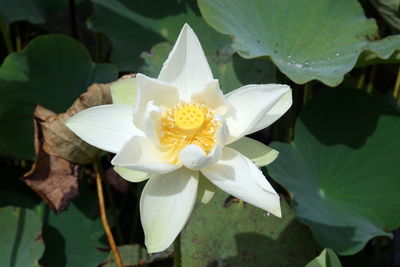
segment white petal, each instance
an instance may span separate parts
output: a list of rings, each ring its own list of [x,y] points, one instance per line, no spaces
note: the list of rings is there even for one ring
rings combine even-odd
[[[200,174],[199,181],[198,193],[197,200],[204,204],[208,204],[215,194],[216,190],[218,190],[218,188],[207,179],[204,175]]]
[[[216,164],[207,168],[202,169],[201,172],[213,183],[222,190],[257,207],[265,210],[281,218],[281,213],[279,196],[268,182],[260,170],[248,159],[235,150],[225,147],[220,161]]]
[[[177,87],[179,89],[181,100],[189,101],[192,94],[199,90],[203,89],[205,85],[212,81],[213,79],[212,73],[209,66],[203,50],[197,37],[189,25],[185,24],[182,29],[180,34],[161,71],[158,78],[159,79]]]
[[[219,83],[218,80],[214,80],[209,83],[201,90],[194,93],[191,97],[191,102],[194,103],[200,102],[204,103],[210,108],[214,110],[217,114],[222,115],[227,111],[228,107],[222,92],[219,87]]]
[[[150,78],[142,74],[137,74],[136,78],[137,82],[137,95],[135,113],[135,124],[142,130],[144,120],[143,116],[146,108],[149,102],[152,101],[153,105],[158,106],[163,106],[170,107],[175,105],[179,100],[179,94],[177,88],[168,84],[163,82],[156,79]]]
[[[269,126],[277,120],[291,107],[292,103],[292,92],[293,91],[289,90],[278,100],[262,119],[258,122],[256,126],[254,126],[253,131],[255,132],[265,128]]]
[[[103,150],[115,153],[119,152],[127,141],[134,135],[143,135],[143,133],[134,126],[133,119],[133,107],[126,105],[115,105],[108,105],[96,106],[82,111],[74,115],[66,122],[66,126],[83,140],[88,143]]]
[[[221,146],[222,147],[224,147],[228,140],[229,136],[230,136],[229,131],[225,118],[217,114],[214,116],[214,120],[218,121],[220,125],[219,129],[217,130],[216,137],[217,144]]]
[[[132,170],[122,167],[118,166],[114,166],[114,171],[121,176],[121,177],[130,182],[141,182],[146,180],[149,178],[149,174],[148,173]]]
[[[136,78],[126,78],[113,83],[110,87],[110,90],[112,98],[113,104],[123,104],[133,106],[135,102],[136,98],[137,89],[136,86]]]
[[[180,162],[186,167],[192,170],[199,170],[205,167],[210,166],[214,164],[218,161],[221,156],[221,148],[219,145],[215,145],[213,149],[206,155],[203,149],[196,145],[191,144],[185,147],[180,151],[179,156]]]
[[[229,146],[239,152],[246,157],[256,164],[257,167],[262,167],[267,165],[274,161],[278,157],[279,152],[267,146],[260,142],[250,138],[246,137],[242,137],[242,138],[230,144]]]
[[[250,134],[261,129],[260,126],[266,127],[270,125],[273,121],[279,117],[277,113],[264,122],[265,116],[272,110],[275,112],[280,112],[282,116],[289,106],[285,103],[279,102],[282,98],[287,99],[287,92],[291,90],[289,86],[276,84],[268,84],[266,85],[248,85],[234,91],[226,96],[226,98],[230,108],[224,117],[225,117],[229,128],[230,136],[228,143],[231,143],[246,135]],[[284,105],[284,108],[279,108],[274,105],[279,104]]]
[[[145,172],[152,174],[156,173],[157,174],[169,173],[181,167],[181,165],[176,165],[169,163],[160,150],[149,140],[145,137],[139,137],[135,136],[128,141],[119,153],[115,156],[111,162],[114,165],[124,167],[129,169],[138,171]]]
[[[140,212],[141,220],[145,235],[145,244],[149,253],[153,253],[162,251],[166,249],[170,246],[181,231],[186,223],[192,211],[196,199],[198,184],[198,172],[189,170],[185,168],[180,169],[168,174],[158,175],[152,176],[146,184],[142,192],[140,203]]]
[[[158,133],[160,132],[161,118],[161,108],[155,105],[153,101],[150,101],[146,106],[145,110],[143,113],[143,124],[142,128],[146,136],[157,146],[160,144],[159,137]]]

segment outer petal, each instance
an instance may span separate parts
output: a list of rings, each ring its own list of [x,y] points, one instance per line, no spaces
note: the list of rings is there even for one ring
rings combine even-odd
[[[281,213],[279,196],[268,182],[259,169],[248,159],[236,151],[227,147],[223,149],[223,154],[220,161],[216,164],[208,168],[202,169],[202,173],[213,183],[218,187],[224,191],[255,206],[270,212],[276,216],[281,217]]]
[[[142,74],[137,74],[136,78],[137,82],[137,94],[135,112],[135,124],[142,130],[144,120],[143,115],[149,102],[152,101],[153,105],[158,106],[167,106],[165,107],[174,106],[179,100],[179,94],[177,88],[166,83],[156,79],[150,78]]]
[[[169,163],[160,150],[149,140],[145,137],[139,137],[135,136],[128,141],[120,152],[115,156],[111,162],[114,165],[127,168],[133,170],[150,173],[162,174],[171,172],[181,167],[181,165],[176,165]]]
[[[66,122],[66,126],[83,140],[89,144],[109,152],[116,153],[120,151],[125,143],[134,135],[142,135],[144,134],[133,125],[133,107],[126,105],[103,105],[90,108],[77,113]]]
[[[277,120],[291,107],[292,103],[292,92],[293,91],[289,90],[279,99],[267,113],[257,124],[253,129],[254,132],[258,131],[267,127],[273,123]]]
[[[181,100],[189,101],[192,94],[205,87],[206,84],[213,80],[212,73],[200,43],[197,37],[189,25],[185,24],[182,29],[173,49],[172,50],[161,71],[158,78],[159,79],[177,87],[180,92]]]
[[[129,105],[133,106],[135,103],[137,90],[136,83],[136,78],[128,78],[120,80],[119,80],[111,85],[110,88],[113,104],[122,104]]]
[[[287,99],[287,93],[291,90],[289,86],[276,84],[269,84],[267,85],[248,85],[234,91],[227,95],[227,101],[230,106],[230,110],[225,115],[229,130],[230,136],[228,143],[230,143],[244,136],[261,129],[260,126],[265,127],[269,126],[272,122],[280,117],[287,109],[291,105],[285,104],[284,108],[278,108],[274,106],[280,103],[281,98]],[[265,117],[271,110],[282,113],[278,116],[278,114],[268,117],[268,120],[264,120]]]
[[[201,90],[194,93],[191,97],[191,102],[195,103],[198,102],[203,102],[209,107],[213,109],[217,114],[222,115],[227,111],[228,107],[222,92],[219,87],[219,82],[218,80],[214,80],[209,83]]]
[[[114,166],[113,170],[121,176],[121,177],[130,182],[141,182],[146,180],[149,178],[149,174],[148,173],[132,170],[122,167],[118,166]]]
[[[278,157],[279,152],[267,146],[262,143],[250,138],[246,137],[241,138],[228,146],[239,152],[246,157],[256,164],[257,167],[262,167],[267,165],[274,161]]]
[[[158,175],[151,177],[143,189],[140,202],[140,210],[141,220],[145,235],[145,243],[149,253],[153,253],[162,251],[169,247],[183,228],[187,221],[190,215],[196,200],[198,184],[198,172],[189,170],[184,167],[171,173],[162,175]]]

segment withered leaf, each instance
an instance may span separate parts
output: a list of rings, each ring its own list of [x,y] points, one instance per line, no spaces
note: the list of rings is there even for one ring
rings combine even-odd
[[[91,163],[99,157],[100,150],[88,144],[77,136],[65,126],[65,122],[73,115],[83,110],[94,106],[108,104],[112,102],[109,88],[111,84],[94,84],[88,88],[87,92],[83,93],[65,113],[57,114],[41,106],[37,106],[34,113],[34,120],[35,134],[34,139],[36,155],[36,160],[30,171],[24,175],[23,180],[37,193],[41,196],[54,211],[59,212],[65,210],[68,206],[71,200],[78,195],[78,184],[77,163],[81,165]],[[124,79],[132,76],[128,75],[121,78]]]
[[[90,107],[111,103],[111,96],[109,90],[110,84],[94,84],[89,87],[88,91],[81,95],[65,113],[57,114],[40,106],[37,107],[34,114],[35,119],[38,120],[42,129],[44,138],[43,145],[46,152],[52,155],[60,156],[69,161],[80,164],[87,164],[92,162],[98,157],[100,150],[88,144],[77,136],[65,126],[65,123],[70,117],[79,112]]]
[[[42,197],[47,204],[56,212],[60,212],[66,209],[72,199],[78,195],[78,166],[73,164],[59,156],[48,154],[43,147],[43,135],[38,120],[34,119],[35,135],[35,142],[36,160],[32,167],[32,169],[27,173],[22,178],[28,186],[30,186],[38,195]]]

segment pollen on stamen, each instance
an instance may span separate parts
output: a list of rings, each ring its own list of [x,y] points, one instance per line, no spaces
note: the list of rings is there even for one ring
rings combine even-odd
[[[214,119],[214,113],[208,109],[206,105],[199,103],[194,104],[180,103],[175,106],[167,110],[163,115],[161,119],[161,124],[159,136],[160,142],[167,149],[167,157],[171,163],[178,163],[179,159],[179,152],[186,146],[192,144],[198,145],[204,150],[206,154],[210,152],[216,143],[216,134],[219,127],[219,122]]]

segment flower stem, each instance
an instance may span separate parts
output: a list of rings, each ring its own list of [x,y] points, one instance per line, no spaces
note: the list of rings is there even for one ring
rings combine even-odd
[[[370,79],[367,85],[366,91],[369,93],[372,93],[374,85],[376,73],[376,69],[377,70],[375,65],[374,64],[371,68],[370,77]]]
[[[102,178],[100,168],[101,170],[100,164],[101,163],[97,162],[93,164],[96,172],[96,180],[98,197],[99,203],[100,215],[106,235],[114,256],[116,262],[118,267],[123,267],[123,265],[122,260],[115,242],[112,233],[107,219],[105,206],[104,199],[102,183]]]
[[[364,85],[365,79],[366,73],[365,75],[365,71],[364,68],[357,82],[356,88],[358,89],[362,89]]]
[[[3,21],[0,17],[0,30],[2,34],[3,40],[4,38],[5,43],[8,53],[10,53],[14,52],[14,48],[12,42],[10,33],[9,28],[9,27],[5,21]]]
[[[181,242],[180,235],[179,233],[174,242],[174,267],[180,267],[182,266],[181,257]]]
[[[15,38],[16,50],[18,53],[22,52],[22,44],[21,39],[20,30],[18,22],[16,23],[15,24]]]
[[[396,100],[400,97],[400,66],[398,71],[396,80],[395,85],[393,92],[393,95]]]

